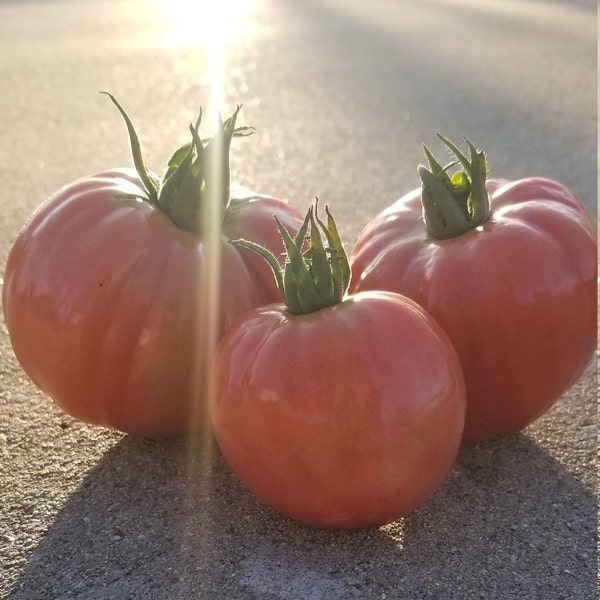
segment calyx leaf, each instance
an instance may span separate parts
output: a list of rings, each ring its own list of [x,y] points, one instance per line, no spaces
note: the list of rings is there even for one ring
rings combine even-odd
[[[146,167],[142,155],[140,142],[131,120],[116,98],[108,92],[101,92],[108,96],[118,109],[126,124],[135,168],[146,190],[148,201],[156,206],[168,216],[173,223],[182,229],[198,234],[202,234],[202,206],[204,202],[219,203],[222,217],[230,204],[230,171],[229,154],[232,138],[250,135],[255,131],[250,127],[236,127],[236,119],[242,106],[238,106],[233,114],[224,123],[220,118],[216,133],[210,138],[202,139],[199,132],[202,116],[202,108],[195,124],[189,127],[192,140],[175,151],[169,160],[165,172],[160,181],[156,181]]]
[[[341,302],[345,295],[349,285],[351,273],[349,262],[334,221],[329,209],[325,207],[327,218],[326,224],[318,217],[318,198],[310,208],[296,236],[292,237],[276,216],[275,219],[285,247],[286,259],[282,268],[276,257],[267,249],[253,242],[241,239],[232,242],[236,245],[253,250],[265,259],[273,271],[281,296],[289,311],[295,314],[307,314]]]
[[[486,157],[483,151],[478,149],[465,137],[470,156],[463,154],[457,146],[438,132],[438,137],[450,151],[454,160],[444,167],[437,161],[427,146],[422,145],[429,164],[429,168],[421,165],[417,168],[422,184],[423,217],[427,231],[433,237],[441,240],[459,236],[483,224],[488,220],[491,210],[489,197],[485,186],[487,173]],[[447,171],[459,164],[462,168],[449,177]]]

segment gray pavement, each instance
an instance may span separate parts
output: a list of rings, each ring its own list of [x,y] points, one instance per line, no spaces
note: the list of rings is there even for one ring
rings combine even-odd
[[[435,130],[457,139],[463,134],[486,148],[493,175],[517,178],[532,174],[553,177],[572,187],[597,214],[596,3],[591,0],[371,0],[250,0],[206,5],[237,7],[237,17],[230,16],[225,53],[217,33],[222,14],[191,14],[191,4],[173,0],[0,0],[0,207],[0,266],[2,272],[10,244],[32,210],[49,194],[70,180],[108,167],[131,164],[123,124],[101,90],[109,90],[121,100],[138,126],[148,164],[160,171],[173,148],[187,140],[186,128],[201,105],[227,110],[243,102],[241,123],[256,126],[255,136],[234,145],[233,170],[239,184],[288,199],[304,211],[315,195],[329,204],[349,245],[369,218],[417,184],[416,169],[422,140],[436,148]],[[151,441],[77,423],[62,413],[28,381],[13,356],[4,322],[0,322],[0,596],[14,600],[196,599],[491,599],[590,600],[597,597],[596,510],[596,371],[593,366],[548,414],[520,435],[464,446],[447,481],[430,500],[408,517],[386,527],[344,533],[315,531],[284,519],[259,503],[236,481],[209,437]]]

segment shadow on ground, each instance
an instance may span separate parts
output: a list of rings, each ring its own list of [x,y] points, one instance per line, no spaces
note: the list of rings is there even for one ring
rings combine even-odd
[[[278,598],[287,599],[418,598],[545,598],[592,598],[595,585],[595,499],[592,493],[525,435],[519,435],[464,447],[448,480],[428,502],[410,516],[391,525],[354,532],[320,532],[282,518],[256,500],[233,476],[210,437],[153,441],[126,436],[102,457],[61,511],[29,559],[25,571],[9,596],[10,600],[62,599],[67,598],[97,599]]]

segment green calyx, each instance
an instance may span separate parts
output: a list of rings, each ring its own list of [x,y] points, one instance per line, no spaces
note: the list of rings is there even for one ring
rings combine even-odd
[[[147,193],[146,200],[164,212],[175,225],[184,230],[201,235],[203,231],[202,214],[202,207],[205,202],[216,203],[220,206],[222,218],[230,202],[230,177],[229,154],[232,137],[251,135],[254,130],[250,127],[235,127],[237,117],[241,106],[237,107],[233,115],[224,122],[220,120],[217,131],[211,139],[201,139],[199,132],[202,115],[202,109],[195,125],[190,125],[192,141],[177,149],[168,162],[167,168],[160,181],[151,175],[145,165],[138,136],[128,115],[113,95],[107,92],[100,92],[107,95],[118,109],[127,126],[134,165]]]
[[[429,163],[429,168],[421,165],[417,168],[422,184],[423,217],[427,231],[434,238],[442,240],[459,236],[485,223],[490,215],[490,200],[485,186],[487,171],[485,153],[477,148],[465,137],[471,155],[468,159],[450,140],[438,133],[439,138],[447,147],[455,159],[443,168],[424,143],[423,148]],[[457,171],[451,178],[448,174],[448,170],[458,164],[462,165],[462,170]]]
[[[287,258],[282,268],[276,257],[267,249],[253,242],[246,240],[234,240],[235,244],[255,251],[265,259],[273,270],[281,296],[289,311],[295,314],[307,314],[339,303],[343,300],[350,281],[350,268],[348,259],[339,236],[335,222],[327,207],[325,209],[327,215],[326,224],[319,218],[317,212],[318,200],[314,207],[310,207],[301,227],[294,238],[275,216],[276,223],[284,243]]]

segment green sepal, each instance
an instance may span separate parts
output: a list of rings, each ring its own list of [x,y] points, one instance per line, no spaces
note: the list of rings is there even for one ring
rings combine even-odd
[[[190,142],[177,149],[167,163],[167,169],[166,169],[162,179],[162,186],[163,188],[168,180],[184,161],[191,157],[193,149],[193,143]]]
[[[317,285],[317,280],[311,274],[308,263],[313,259],[308,257],[312,252],[314,245],[311,234],[309,238],[309,250],[303,254],[303,247],[305,243],[305,236],[297,235],[294,240],[284,226],[278,221],[278,228],[283,240],[286,253],[286,259],[283,271],[283,281],[284,291],[283,300],[291,311],[297,314],[302,314],[314,311],[319,304],[319,295]],[[308,212],[299,233],[306,232],[309,222],[312,230],[313,216],[311,207]]]
[[[307,272],[307,276],[312,280],[313,286],[317,295],[317,301],[329,306],[334,303],[333,266],[332,262],[325,249],[321,235],[311,235],[309,238],[309,248],[303,256],[302,264]],[[315,220],[314,210],[310,210],[308,214],[310,217],[311,232],[317,228],[317,223]],[[323,225],[319,220],[319,226]]]
[[[484,152],[476,148],[468,139],[464,138],[469,149],[470,157],[463,154],[457,146],[441,134],[437,134],[439,138],[447,147],[455,158],[449,165],[442,167],[427,147],[423,144],[423,149],[429,163],[429,168],[421,165],[417,168],[422,184],[423,217],[427,231],[433,237],[441,240],[459,236],[487,222],[491,211],[489,197],[485,186],[487,174],[487,166]],[[462,169],[450,177],[447,171],[458,164],[462,165]]]
[[[236,127],[236,120],[241,107],[238,105],[232,116],[223,122],[220,117],[217,131],[212,138],[201,139],[199,132],[202,116],[202,109],[195,124],[190,126],[192,141],[178,148],[170,158],[161,180],[157,181],[146,168],[142,155],[139,139],[130,118],[113,95],[107,92],[102,92],[108,96],[120,112],[127,126],[134,165],[147,193],[147,200],[158,207],[179,228],[201,235],[203,231],[202,206],[207,202],[212,209],[220,210],[220,218],[222,219],[231,201],[230,194],[231,188],[229,154],[232,138],[250,135],[255,131],[252,127]]]
[[[148,200],[153,204],[158,204],[158,186],[156,182],[150,175],[144,163],[140,142],[132,122],[128,115],[117,100],[111,93],[103,91],[99,93],[107,95],[116,107],[124,120],[128,131],[134,166],[145,188],[148,195]]]
[[[295,314],[307,314],[339,303],[343,300],[350,282],[350,266],[333,218],[326,206],[327,225],[320,220],[317,213],[317,200],[314,207],[310,207],[300,229],[294,238],[290,234],[276,217],[275,218],[286,252],[286,260],[282,268],[275,256],[267,249],[253,242],[245,240],[236,240],[231,243],[255,251],[265,259],[273,271],[281,296],[289,311]]]
[[[325,206],[327,221],[325,226],[319,219],[321,228],[326,236],[328,244],[332,274],[333,290],[333,294],[334,298],[342,298],[345,294],[349,286],[351,275],[351,268],[334,220],[327,206]]]
[[[273,253],[259,244],[256,243],[249,240],[241,239],[231,240],[231,243],[237,246],[249,249],[263,257],[271,268],[274,274],[279,292],[282,298],[285,302],[285,289],[283,281],[283,272],[277,259]]]

